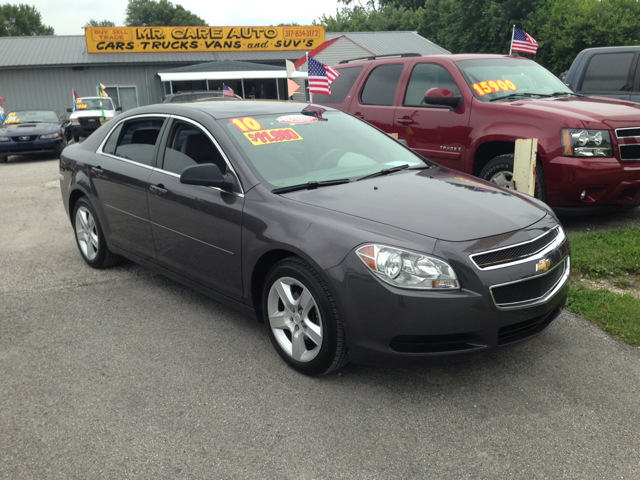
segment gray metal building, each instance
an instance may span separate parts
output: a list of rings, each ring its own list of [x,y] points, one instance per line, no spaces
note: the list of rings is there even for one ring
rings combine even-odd
[[[299,71],[307,72],[303,51],[248,52],[156,53],[88,54],[84,36],[52,36],[0,37],[0,97],[4,98],[6,111],[25,108],[49,108],[63,112],[72,105],[72,90],[80,96],[96,96],[99,83],[107,87],[106,91],[124,109],[161,102],[162,98],[172,90],[197,89],[203,85],[205,89],[215,89],[221,86],[208,83],[207,68],[188,68],[184,70],[203,72],[201,80],[190,77],[189,83],[162,82],[159,74],[190,66],[226,60],[255,63],[255,70],[272,71],[264,77],[272,78],[274,67],[285,70],[285,60],[295,61]],[[315,50],[318,59],[331,66],[349,58],[396,53],[449,53],[415,32],[354,32],[340,33],[326,33],[326,42]],[[284,98],[279,82],[270,90],[270,98]],[[240,74],[229,71],[229,81],[243,78]],[[304,88],[293,98],[305,100]],[[301,86],[304,80],[297,79]]]

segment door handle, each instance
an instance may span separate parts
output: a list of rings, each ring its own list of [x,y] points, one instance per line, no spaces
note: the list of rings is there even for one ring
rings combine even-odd
[[[408,117],[401,117],[403,118],[398,118],[397,117],[396,122],[402,125],[409,125],[414,123],[414,120]]]
[[[356,118],[364,119],[364,115],[359,112],[354,113],[354,116],[358,117]]]
[[[96,166],[98,167],[91,167],[91,171],[96,174],[99,175],[100,175],[104,172],[103,171],[100,166]]]
[[[157,185],[150,185],[150,190],[155,193],[159,196],[161,196],[169,192],[168,191],[168,190],[164,188],[165,187],[161,184]]]

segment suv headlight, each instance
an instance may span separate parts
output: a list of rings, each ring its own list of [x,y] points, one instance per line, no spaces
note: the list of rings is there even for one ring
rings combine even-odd
[[[375,244],[368,244],[358,248],[355,252],[372,273],[385,282],[391,285],[404,288],[421,289],[460,289],[460,284],[452,267],[444,261],[431,256],[387,246]]]
[[[40,138],[41,139],[53,139],[61,137],[59,133],[54,133],[50,134],[41,135]]]
[[[80,125],[79,118],[75,118],[71,119],[71,124],[74,125]]]
[[[613,156],[609,130],[604,130],[562,129],[562,142],[564,154],[566,156],[597,157],[611,157]]]

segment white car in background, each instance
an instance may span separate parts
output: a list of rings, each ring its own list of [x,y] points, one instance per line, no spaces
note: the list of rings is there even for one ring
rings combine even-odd
[[[73,138],[75,142],[79,142],[79,137],[87,137],[101,126],[101,125],[115,117],[118,113],[122,111],[122,107],[116,107],[110,97],[83,97],[76,100],[76,107],[75,111],[71,108],[67,108],[67,112],[71,112],[70,119]]]

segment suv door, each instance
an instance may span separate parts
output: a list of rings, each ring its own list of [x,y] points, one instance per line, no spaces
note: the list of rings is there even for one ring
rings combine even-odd
[[[101,200],[100,204],[104,205],[104,213],[107,220],[104,226],[106,237],[109,243],[146,260],[155,262],[155,249],[151,230],[147,200],[148,180],[155,165],[158,144],[165,117],[159,116],[137,116],[117,124],[97,152],[94,163],[96,166],[90,168],[89,176],[95,193]]]
[[[215,163],[223,173],[235,174],[211,134],[201,125],[191,120],[173,117],[166,131],[161,148],[159,167],[152,174],[149,180],[149,214],[156,247],[158,265],[236,300],[242,301],[241,238],[242,216],[244,197],[240,192],[225,191],[210,187],[180,184],[180,175],[185,167],[206,163]]]
[[[424,99],[425,93],[432,88],[446,88],[453,91],[454,96],[462,96],[461,89],[447,69],[440,64],[422,61],[416,61],[413,65],[401,105],[396,109],[394,130],[398,135],[398,139],[406,140],[410,148],[422,155],[445,166],[464,171],[463,159],[465,158],[470,110],[464,98],[459,108],[455,110],[449,107],[425,104]],[[462,89],[467,88],[466,84],[461,84]]]
[[[359,92],[357,97],[352,100],[349,112],[388,133],[392,132],[394,128],[395,99],[405,65],[401,63],[383,63],[372,68]]]

